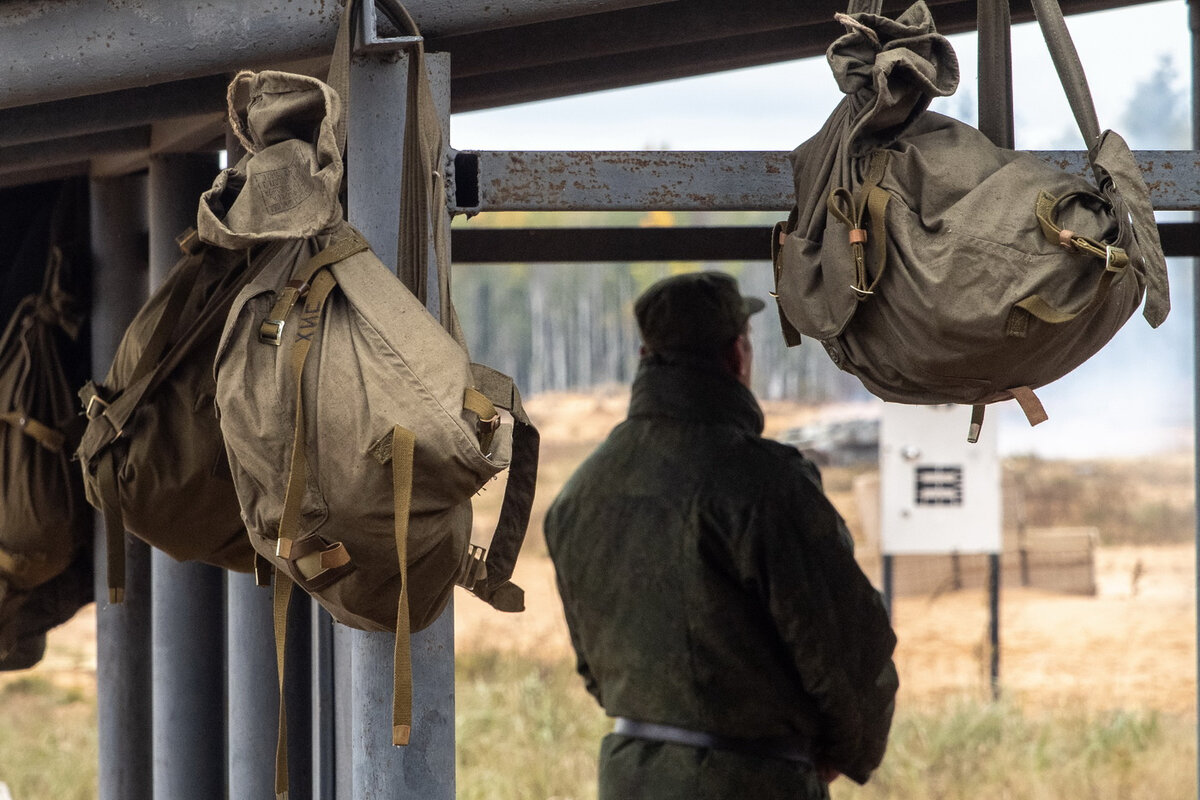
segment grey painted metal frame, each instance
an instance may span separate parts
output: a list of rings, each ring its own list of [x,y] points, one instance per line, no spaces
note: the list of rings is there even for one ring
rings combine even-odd
[[[328,0],[292,0],[282,3],[259,0],[214,0],[201,4],[97,3],[48,3],[43,0],[10,0],[0,4],[0,31],[4,32],[4,47],[0,52],[0,72],[6,77],[0,89],[0,109],[133,88],[145,85],[227,72],[232,65],[253,68],[314,57],[329,58],[342,5]],[[668,1],[664,0],[418,0],[407,5],[425,35],[466,33]]]
[[[109,604],[105,566],[107,547],[102,516],[97,515],[96,529],[97,699],[100,743],[98,800],[152,800],[152,749],[150,613],[150,557],[148,545],[126,535],[126,590],[123,604]],[[91,182],[91,226],[93,265],[92,361],[100,379],[112,361],[122,334],[146,297],[146,254],[141,241],[146,225],[144,201],[146,183],[141,176]]]
[[[225,582],[223,569],[195,562],[182,564],[156,549],[151,554],[151,612],[153,755],[153,796],[178,800],[205,800],[222,796],[226,789],[226,725],[223,705],[212,699],[225,697]],[[174,238],[181,231],[195,224],[196,197],[210,186],[218,168],[215,153],[203,155],[178,155],[151,159],[149,174],[149,280],[151,292],[162,283],[181,254]]]
[[[352,787],[348,798],[371,800],[375,798],[419,798],[423,800],[451,800],[454,796],[454,713],[453,602],[435,624],[412,636],[414,696],[412,742],[405,748],[391,746],[393,650],[394,634],[351,631],[352,716],[350,736]],[[404,97],[408,58],[357,58],[352,65],[348,153],[349,219],[370,241],[384,264],[396,264],[397,254],[399,195],[405,108],[395,100]],[[437,54],[427,58],[434,94],[445,124],[448,119],[449,55]],[[436,315],[438,301],[435,290],[426,300]],[[437,287],[435,264],[428,286]]]
[[[759,210],[786,211],[794,203],[795,191],[787,153],[770,151],[563,152],[549,151],[460,151],[455,153],[455,213],[471,214],[486,211],[617,210]],[[1200,207],[1200,151],[1140,151],[1135,154],[1147,180],[1156,210],[1186,210]],[[1088,175],[1086,156],[1082,151],[1040,151],[1036,156],[1069,172]]]
[[[1200,152],[1200,0],[1188,0],[1189,22],[1191,37],[1191,76],[1192,146]],[[1195,279],[1200,272],[1200,258],[1192,258],[1193,273],[1192,316],[1194,329],[1193,334],[1193,426],[1200,420],[1200,327],[1196,322],[1200,309],[1200,281]],[[1197,517],[1194,537],[1197,586],[1193,600],[1193,607],[1200,606],[1200,517]],[[1200,688],[1200,615],[1198,615],[1196,632],[1197,648],[1197,684]],[[1200,435],[1194,430],[1193,464],[1200,464]],[[1193,492],[1193,503],[1200,497],[1200,471],[1197,471]],[[1197,796],[1200,797],[1200,746],[1197,751]],[[1196,741],[1200,741],[1200,722],[1198,724]],[[1195,219],[1200,220],[1200,214],[1194,214]]]

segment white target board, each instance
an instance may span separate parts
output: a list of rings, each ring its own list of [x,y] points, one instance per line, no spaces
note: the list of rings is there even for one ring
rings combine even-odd
[[[887,403],[883,409],[880,438],[881,524],[881,549],[884,554],[1000,553],[1001,549],[1001,477],[994,427],[984,424],[978,443],[967,442],[971,413],[969,405],[916,406]]]

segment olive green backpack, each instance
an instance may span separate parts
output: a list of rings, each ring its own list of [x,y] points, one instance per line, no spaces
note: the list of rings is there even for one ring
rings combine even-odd
[[[977,436],[985,404],[1016,398],[1034,425],[1046,416],[1033,390],[1067,374],[1108,342],[1146,297],[1144,317],[1157,328],[1170,310],[1166,270],[1147,188],[1127,144],[1111,130],[1101,134],[1082,70],[1056,1],[1036,0],[1033,5],[1088,150],[1091,182],[1026,154],[997,146],[976,128],[925,109],[933,97],[952,94],[958,83],[958,64],[950,43],[937,32],[927,4],[917,1],[895,20],[879,14],[880,0],[851,0],[849,14],[837,15],[847,31],[830,46],[827,57],[844,98],[820,131],[792,153],[797,203],[787,223],[780,223],[773,242],[777,298],[787,342],[798,345],[802,334],[820,341],[836,365],[860,378],[868,390],[887,401],[915,404],[959,403],[976,406],[970,436]],[[980,13],[1000,11],[1007,41],[1007,0],[980,0]],[[996,45],[985,40],[980,49],[985,56],[1009,55],[985,49]]]
[[[213,403],[215,392],[212,363],[224,321],[233,298],[258,268],[277,248],[229,250],[204,245],[192,229],[178,236],[182,256],[128,326],[103,383],[88,381],[78,393],[88,423],[77,452],[89,502],[102,512],[106,531],[109,602],[121,602],[124,590],[126,531],[180,561],[198,561],[246,573],[253,568],[253,551],[246,537]]]
[[[503,611],[523,610],[523,592],[509,580],[530,517],[539,440],[510,378],[470,362],[450,309],[443,327],[343,217],[339,197],[344,175],[347,30],[343,24],[330,80],[339,90],[313,77],[274,71],[238,74],[230,98],[249,97],[231,108],[231,124],[244,140],[248,155],[221,175],[200,202],[200,237],[217,247],[233,249],[282,240],[296,257],[266,263],[233,303],[216,357],[216,391],[221,426],[250,541],[275,578],[276,620],[284,619],[293,583],[312,595],[339,622],[362,630],[395,632],[394,744],[407,744],[411,726],[410,632],[431,624],[445,608],[457,583]],[[424,271],[432,243],[443,279],[448,278],[447,247],[438,217],[445,214],[441,137],[419,44],[410,60],[401,221],[401,275]],[[472,495],[511,463],[502,511],[490,545],[472,544]],[[283,659],[283,627],[276,623],[277,646]],[[500,409],[511,411],[512,423],[501,423]]]
[[[20,292],[30,278],[42,281],[42,289],[19,299],[0,337],[0,670],[28,668],[42,659],[46,631],[66,621],[92,599],[92,515],[86,503],[77,469],[69,462],[81,429],[75,409],[73,383],[87,368],[87,342],[81,337],[86,302],[80,287],[86,286],[86,197],[81,184],[66,182],[60,186],[11,190],[1,203],[8,221],[18,223],[9,201],[36,207],[4,249],[0,272],[4,291]]]

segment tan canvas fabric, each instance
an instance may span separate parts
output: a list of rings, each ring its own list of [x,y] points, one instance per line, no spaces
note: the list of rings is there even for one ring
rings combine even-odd
[[[221,176],[201,201],[198,229],[203,240],[231,249],[282,236],[291,256],[266,263],[233,303],[215,360],[217,407],[245,524],[259,558],[275,567],[277,620],[285,618],[288,589],[293,581],[316,598],[336,620],[360,629],[396,632],[396,744],[407,743],[411,714],[408,633],[431,624],[447,605],[456,582],[502,610],[522,610],[524,593],[509,580],[529,516],[536,470],[537,438],[510,378],[470,362],[465,348],[376,256],[359,233],[343,220],[338,195],[342,168],[339,137],[342,105],[329,85],[313,78],[277,72],[238,75],[232,93],[246,92],[249,154]],[[489,552],[471,546],[472,495],[514,459],[520,453],[509,479],[501,518]],[[277,790],[287,785],[282,753],[277,768]],[[500,424],[499,407],[511,410],[514,423]],[[277,649],[283,654],[282,634],[277,623]]]
[[[1155,327],[1165,319],[1169,307],[1165,266],[1145,185],[1124,141],[1110,131],[1093,140],[1094,182],[1064,172],[1028,154],[998,148],[974,128],[926,109],[932,97],[952,94],[958,83],[958,64],[949,42],[937,32],[927,6],[918,1],[895,20],[865,12],[841,17],[848,31],[831,45],[827,58],[845,97],[820,132],[792,154],[798,204],[774,253],[778,298],[786,335],[794,345],[803,334],[821,342],[836,365],[858,376],[869,390],[885,400],[909,403],[991,403],[1056,380],[1101,348],[1146,298],[1145,317]],[[1058,228],[1072,232],[1060,241]]]
[[[215,389],[211,366],[223,321],[233,297],[268,251],[227,251],[203,246],[192,231],[181,238],[185,254],[135,316],[119,344],[114,360],[102,384],[89,382],[79,393],[88,424],[78,451],[89,502],[103,512],[108,536],[108,579],[112,601],[123,596],[125,530],[177,559],[199,561],[245,572],[253,567],[253,551],[247,541],[213,406]]]
[[[363,629],[395,630],[399,573],[393,527],[394,506],[389,448],[393,427],[399,425],[415,435],[407,548],[414,629],[430,623],[445,605],[451,588],[466,568],[471,524],[470,496],[509,463],[512,445],[510,424],[495,432],[487,452],[481,449],[479,416],[464,405],[464,392],[477,383],[465,350],[381,262],[342,217],[333,175],[340,175],[341,160],[335,149],[323,149],[342,107],[328,85],[304,76],[268,72],[249,77],[252,140],[269,142],[271,126],[293,130],[296,118],[317,121],[316,148],[298,138],[263,147],[226,172],[202,201],[199,232],[207,240],[230,248],[263,239],[262,231],[292,231],[306,257],[328,252],[344,241],[362,242],[326,269],[336,284],[318,315],[309,296],[300,297],[281,327],[279,347],[263,341],[259,333],[286,287],[305,267],[305,257],[272,261],[244,288],[233,305],[216,359],[218,407],[246,522],[256,549],[305,585],[307,579],[276,553],[292,455],[298,397],[303,398],[308,474],[297,535],[319,535],[327,545],[344,541],[354,568],[345,577],[314,593],[338,620]],[[286,201],[269,206],[254,189],[262,174],[288,170],[293,176],[281,184],[307,201],[306,209]],[[298,340],[311,342],[298,395],[292,350]],[[268,97],[277,116],[253,113],[261,97]],[[316,232],[310,228],[313,217],[334,220]]]

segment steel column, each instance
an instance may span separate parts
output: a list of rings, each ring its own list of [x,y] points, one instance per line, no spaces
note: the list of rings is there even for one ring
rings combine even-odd
[[[1200,435],[1197,435],[1196,426],[1200,421],[1200,322],[1197,318],[1200,308],[1200,258],[1192,258],[1192,268],[1193,370],[1193,428],[1194,444],[1193,457],[1194,465],[1200,462]],[[1200,0],[1188,0],[1189,22],[1191,37],[1191,83],[1192,149],[1200,149]],[[1197,586],[1192,607],[1200,606],[1200,516],[1196,520],[1195,543],[1195,570]],[[1197,682],[1200,687],[1200,614],[1197,618]],[[1200,746],[1197,750],[1197,797],[1200,797]],[[1194,500],[1200,496],[1200,470],[1196,474],[1193,494]],[[1197,732],[1197,742],[1200,743],[1200,723]],[[1200,221],[1200,214],[1194,214],[1193,218]]]
[[[334,787],[334,800],[356,800],[353,771],[355,750],[357,742],[354,725],[355,705],[360,701],[353,688],[353,664],[354,640],[359,633],[343,625],[333,624],[331,619],[333,635],[333,679],[335,703],[334,709],[335,733],[335,747],[333,755],[333,765],[336,769],[333,781]],[[382,664],[379,668],[390,671],[390,664]],[[321,780],[325,781],[323,771]]]
[[[227,623],[227,671],[228,679],[226,709],[228,732],[227,778],[229,798],[272,798],[274,790],[274,769],[276,726],[278,709],[271,591],[257,586],[253,575],[231,573],[226,579]]]
[[[454,696],[453,621],[452,604],[433,626],[412,636],[414,695],[412,742],[406,747],[391,746],[392,714],[393,635],[353,631],[351,653],[353,704],[352,756],[353,798],[357,800],[409,797],[424,800],[451,800],[454,796]],[[349,219],[366,235],[384,264],[395,264],[397,231],[407,57],[397,60],[357,60],[352,69],[349,138]],[[443,119],[448,118],[449,56],[432,55],[428,64]],[[437,299],[432,291],[427,301],[436,309]],[[429,279],[430,288],[438,286],[436,278]]]
[[[155,549],[151,556],[151,616],[154,797],[175,800],[207,800],[225,793],[225,643],[223,570],[197,562],[181,563]],[[215,154],[154,157],[149,169],[149,270],[151,291],[162,283],[181,254],[174,238],[183,229],[195,225],[197,197],[210,186],[218,168]]]
[[[97,515],[96,554],[97,644],[97,711],[100,742],[98,800],[150,800],[152,794],[151,726],[150,567],[149,547],[138,540],[126,535],[126,586],[123,604],[109,604],[105,569],[107,548],[102,516]],[[91,221],[93,260],[93,286],[92,359],[98,378],[102,378],[113,359],[122,334],[144,300],[147,286],[147,256],[142,238],[145,227],[145,179],[134,176],[91,182]]]

